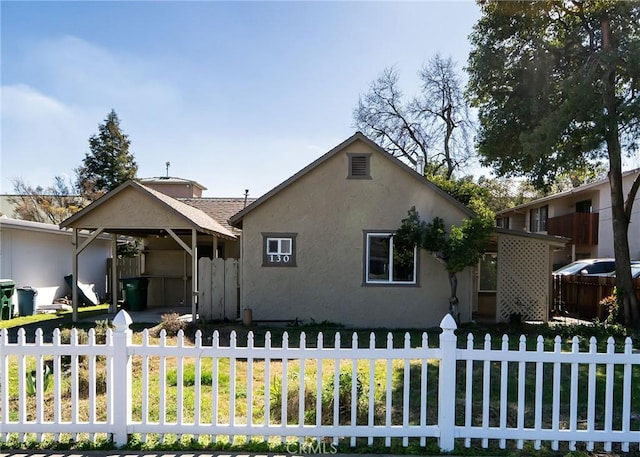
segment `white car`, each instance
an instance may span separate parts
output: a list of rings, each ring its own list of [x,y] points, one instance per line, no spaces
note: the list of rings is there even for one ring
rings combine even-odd
[[[554,275],[606,275],[615,271],[615,259],[611,258],[605,258],[601,259],[584,259],[575,261],[558,269],[553,272]]]

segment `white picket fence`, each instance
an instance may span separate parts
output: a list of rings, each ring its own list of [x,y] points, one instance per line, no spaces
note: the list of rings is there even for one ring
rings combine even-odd
[[[360,344],[356,332],[345,342],[337,332],[334,342],[325,342],[322,333],[308,342],[303,332],[298,344],[290,344],[286,332],[279,343],[267,333],[264,344],[257,344],[251,332],[242,346],[233,332],[227,344],[216,331],[209,339],[198,332],[192,344],[180,334],[176,345],[168,345],[165,335],[153,344],[147,332],[139,343],[132,342],[129,314],[122,310],[116,317],[103,345],[96,342],[93,330],[87,342],[80,342],[74,329],[70,343],[63,344],[56,329],[51,343],[45,343],[41,331],[36,332],[35,343],[28,343],[24,330],[19,331],[17,343],[9,343],[6,330],[0,331],[0,442],[16,434],[22,440],[58,439],[61,434],[88,434],[89,439],[104,435],[123,446],[131,434],[141,434],[142,438],[189,435],[214,441],[266,440],[284,442],[348,443],[352,446],[400,441],[404,447],[414,442],[422,447],[435,438],[443,451],[453,450],[454,445],[486,447],[495,442],[503,449],[510,442],[520,449],[529,441],[538,449],[548,441],[555,450],[563,443],[572,451],[579,444],[592,451],[600,443],[607,452],[618,442],[623,452],[640,447],[640,354],[632,350],[632,340],[626,339],[623,351],[616,352],[613,339],[609,339],[606,350],[598,353],[595,338],[583,348],[577,337],[566,351],[558,337],[550,351],[539,336],[535,348],[527,348],[524,336],[515,349],[505,336],[499,349],[492,346],[490,336],[477,348],[469,335],[466,348],[458,348],[454,320],[446,315],[438,341],[430,343],[425,332],[420,342],[412,345],[408,333],[400,343],[389,334],[385,342],[376,341],[374,335]]]

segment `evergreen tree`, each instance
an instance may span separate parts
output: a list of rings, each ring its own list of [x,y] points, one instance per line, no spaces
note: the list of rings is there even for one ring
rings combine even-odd
[[[90,200],[94,200],[125,182],[136,177],[137,167],[133,154],[129,151],[130,141],[120,128],[120,120],[113,109],[107,116],[103,124],[99,125],[99,133],[89,139],[90,152],[86,153],[82,166],[76,169],[77,181],[76,185],[81,194]]]

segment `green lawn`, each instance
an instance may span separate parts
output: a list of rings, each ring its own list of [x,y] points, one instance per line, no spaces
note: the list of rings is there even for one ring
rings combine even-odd
[[[23,327],[39,323],[54,323],[64,325],[72,322],[72,311],[60,311],[55,313],[37,314],[29,316],[21,316],[6,320],[0,320],[0,329],[5,328]],[[99,305],[83,307],[78,308],[79,317],[82,319],[90,318],[97,315],[103,314],[108,311],[109,304],[101,304]]]

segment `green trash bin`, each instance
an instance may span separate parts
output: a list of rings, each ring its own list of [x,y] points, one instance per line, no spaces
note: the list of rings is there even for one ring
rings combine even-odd
[[[144,277],[131,277],[129,278],[122,278],[121,280],[123,284],[124,294],[124,308],[132,311],[141,311],[147,308],[147,300],[148,278]]]
[[[0,279],[0,320],[7,320],[13,318],[13,308],[12,297],[14,293],[15,289],[15,281],[8,279]]]
[[[35,298],[37,294],[37,290],[29,286],[25,286],[17,289],[18,307],[18,314],[21,316],[29,316],[34,314],[35,304]]]

